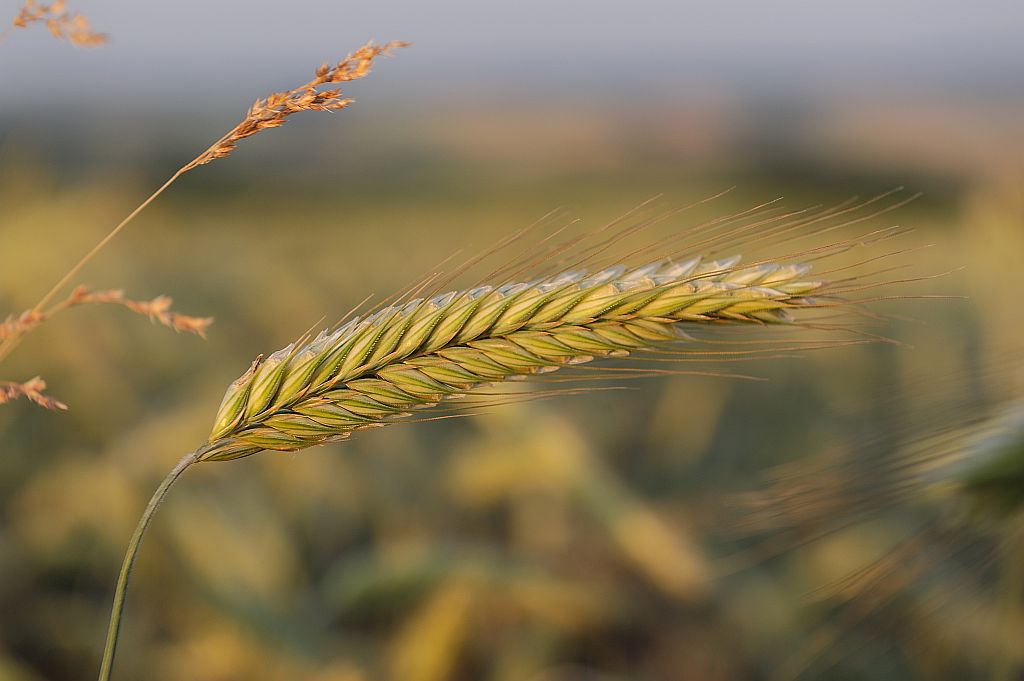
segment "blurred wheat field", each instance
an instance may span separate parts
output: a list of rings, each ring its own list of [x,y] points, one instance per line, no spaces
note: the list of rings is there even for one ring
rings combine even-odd
[[[914,404],[914,376],[965,372],[1021,347],[1024,318],[1016,314],[1024,240],[1023,176],[981,132],[991,119],[969,113],[932,123],[961,137],[897,134],[894,146],[872,136],[853,111],[820,119],[826,145],[790,156],[771,151],[775,139],[724,132],[702,136],[678,131],[709,117],[681,111],[653,123],[554,109],[541,116],[476,114],[443,125],[400,117],[354,117],[340,139],[323,142],[320,123],[182,181],[84,273],[85,282],[148,296],[171,293],[179,308],[217,318],[207,342],[146,325],[119,309],[76,310],[38,330],[4,368],[42,374],[72,410],[56,415],[19,403],[0,410],[0,680],[90,678],[120,554],[154,482],[204,435],[225,386],[258,353],[284,345],[322,317],[333,320],[371,293],[386,296],[460,249],[471,254],[558,207],[596,227],[660,193],[660,205],[681,206],[736,185],[725,197],[655,227],[659,235],[780,196],[792,207],[870,196],[902,183],[926,196],[876,222],[914,226],[905,248],[935,244],[914,254],[915,273],[951,273],[909,293],[945,293],[967,299],[889,301],[881,310],[897,319],[879,330],[909,346],[869,345],[743,365],[742,371],[770,379],[764,383],[695,376],[651,379],[638,391],[598,393],[504,407],[479,417],[385,429],[295,455],[267,455],[205,468],[174,491],[139,560],[119,664],[122,678],[219,680],[271,679],[439,681],[461,679],[771,679],[815,633],[803,596],[860,568],[866,556],[883,555],[915,519],[913,511],[831,537],[807,557],[726,574],[702,595],[686,587],[688,574],[715,574],[731,552],[722,501],[770,466],[899,430],[874,398],[886,391]],[[0,311],[28,309],[50,281],[145,195],[179,151],[176,143],[133,150],[130,141],[104,157],[100,143],[62,154],[33,122],[9,126],[0,149]],[[983,654],[923,621],[906,637],[879,628],[837,640],[829,666],[808,672],[816,678],[983,678]],[[1020,139],[1019,122],[1004,122],[1005,139]],[[964,612],[984,611],[981,601],[964,603]],[[760,157],[735,153],[740,147],[762,149]]]

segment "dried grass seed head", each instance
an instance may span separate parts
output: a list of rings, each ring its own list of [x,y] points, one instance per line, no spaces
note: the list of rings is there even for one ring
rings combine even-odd
[[[26,0],[11,24],[17,28],[26,28],[33,23],[44,23],[54,37],[66,40],[77,47],[92,47],[104,44],[108,41],[107,35],[93,31],[87,18],[79,13],[73,13],[67,10],[65,0],[56,0],[49,4],[41,4],[33,0]]]
[[[46,384],[42,378],[37,376],[23,383],[0,381],[0,405],[19,398],[25,398],[49,410],[68,410],[67,405],[45,394]]]
[[[198,317],[181,314],[172,310],[172,298],[162,295],[152,299],[140,301],[127,298],[121,289],[95,290],[80,284],[64,299],[43,311],[27,310],[17,316],[10,316],[0,324],[0,341],[19,339],[60,312],[78,306],[94,304],[109,304],[122,306],[138,314],[145,315],[153,321],[179,332],[193,333],[205,339],[207,329],[214,321],[212,317]],[[19,397],[26,397],[35,403],[50,409],[65,410],[67,406],[42,394],[45,384],[38,377],[25,383],[7,382],[1,383],[3,394],[0,405]]]
[[[347,82],[361,78],[369,73],[376,58],[410,44],[402,41],[393,41],[382,45],[369,42],[335,64],[324,64],[317,68],[313,79],[291,90],[274,93],[263,99],[256,100],[240,123],[188,165],[187,170],[229,155],[241,140],[263,131],[283,125],[289,116],[300,111],[330,111],[343,109],[352,103],[353,99],[345,98],[340,89],[317,89],[323,85]]]

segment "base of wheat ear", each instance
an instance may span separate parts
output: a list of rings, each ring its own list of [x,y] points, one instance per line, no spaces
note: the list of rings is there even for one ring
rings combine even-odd
[[[456,291],[390,306],[307,341],[295,343],[257,362],[226,391],[209,440],[197,453],[197,461],[237,459],[264,450],[290,451],[349,437],[354,431],[398,421],[450,397],[465,395],[480,387],[606,357],[619,357],[682,340],[686,323],[724,322],[757,325],[791,322],[791,311],[818,305],[808,295],[827,293],[828,283],[807,278],[810,265],[770,263],[741,267],[738,257],[721,260],[664,261],[633,269],[617,266],[594,273],[566,272],[548,279]]]

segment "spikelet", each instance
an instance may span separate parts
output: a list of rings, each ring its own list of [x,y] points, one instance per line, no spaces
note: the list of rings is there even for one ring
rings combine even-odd
[[[66,404],[44,393],[46,386],[46,382],[38,376],[22,383],[6,381],[0,381],[0,405],[19,398],[24,398],[46,409],[54,411],[61,411],[69,409]]]
[[[806,279],[809,266],[774,264],[738,267],[738,257],[716,262],[695,258],[683,263],[665,261],[630,270],[620,265],[594,273],[568,272],[546,279],[453,292],[387,307],[306,342],[293,344],[257,362],[227,390],[208,441],[199,451],[199,460],[229,460],[268,450],[292,451],[320,443],[345,439],[357,430],[398,421],[445,398],[464,395],[477,388],[606,357],[616,357],[682,340],[679,326],[689,323],[726,323],[760,325],[791,321],[790,311],[815,304],[807,296],[826,290],[825,282]]]

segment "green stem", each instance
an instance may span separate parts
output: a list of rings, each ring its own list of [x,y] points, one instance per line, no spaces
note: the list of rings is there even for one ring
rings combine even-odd
[[[116,650],[128,584],[144,534],[154,515],[170,488],[185,470],[197,460],[197,452],[192,452],[181,459],[156,490],[141,517],[128,545],[116,587],[101,667],[98,677],[99,681],[110,681],[113,662]]]

